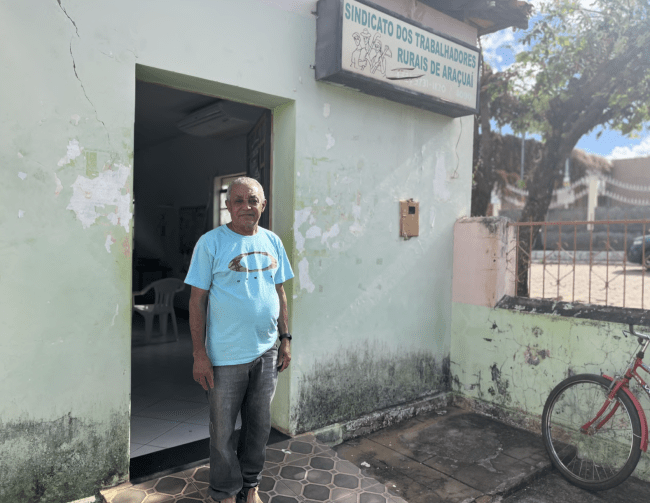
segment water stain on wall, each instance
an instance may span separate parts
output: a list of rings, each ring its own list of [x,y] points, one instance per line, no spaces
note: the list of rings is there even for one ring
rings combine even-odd
[[[380,344],[370,344],[342,347],[325,362],[317,362],[311,372],[307,373],[302,380],[297,405],[292,411],[292,421],[298,433],[320,428],[334,423],[355,419],[371,412],[417,399],[436,392],[449,390],[449,357],[444,358],[422,350],[402,353],[389,350]]]
[[[511,402],[511,397],[508,391],[509,385],[509,380],[502,378],[501,371],[495,362],[490,368],[491,376],[494,386],[492,386],[488,389],[488,393],[494,397],[498,398],[501,402],[506,403]]]
[[[101,487],[114,485],[127,479],[129,466],[129,421],[128,412],[114,415],[107,425],[95,425],[69,414],[52,421],[40,422],[29,420],[0,424],[0,451],[3,455],[0,459],[0,502],[41,503],[57,503],[71,501],[97,493]]]

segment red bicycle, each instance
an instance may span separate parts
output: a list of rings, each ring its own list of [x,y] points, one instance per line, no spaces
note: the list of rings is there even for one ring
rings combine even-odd
[[[589,374],[571,376],[560,383],[553,389],[545,403],[542,418],[542,436],[547,451],[553,464],[565,478],[577,486],[592,491],[609,489],[621,483],[629,477],[636,467],[642,452],[648,449],[648,427],[645,413],[638,400],[629,388],[630,380],[636,381],[650,399],[650,388],[638,373],[639,368],[650,374],[650,367],[642,362],[650,342],[650,335],[636,332],[631,324],[630,331],[622,331],[626,337],[630,334],[638,339],[640,348],[632,358],[623,375],[614,376]]]

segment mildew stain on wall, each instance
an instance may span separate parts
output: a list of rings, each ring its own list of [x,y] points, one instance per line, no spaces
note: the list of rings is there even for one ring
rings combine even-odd
[[[316,362],[302,378],[296,407],[292,411],[292,420],[297,432],[308,431],[338,422],[354,419],[380,409],[424,397],[449,388],[449,360],[423,350],[404,351],[396,352],[375,341],[343,346],[325,361]]]
[[[68,414],[51,421],[38,421],[31,419],[0,424],[0,452],[13,452],[11,459],[0,460],[0,502],[41,503],[57,503],[71,501],[93,494],[101,487],[110,486],[125,480],[128,475],[128,444],[122,440],[128,438],[130,425],[128,411],[113,415],[107,424],[94,424]]]

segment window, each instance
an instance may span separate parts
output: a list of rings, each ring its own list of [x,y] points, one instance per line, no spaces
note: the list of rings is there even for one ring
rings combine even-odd
[[[245,176],[245,173],[241,173],[237,174],[224,176],[218,176],[214,178],[214,197],[213,206],[214,210],[213,217],[213,225],[215,228],[221,225],[228,224],[231,220],[230,215],[226,207],[226,194],[229,184],[238,177]]]

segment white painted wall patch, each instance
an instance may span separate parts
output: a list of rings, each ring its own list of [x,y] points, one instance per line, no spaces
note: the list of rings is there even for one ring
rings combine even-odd
[[[117,239],[113,238],[110,234],[106,236],[105,247],[108,253],[112,253],[111,252],[110,246],[117,241],[115,240]]]
[[[307,239],[311,239],[316,237],[321,236],[322,233],[320,227],[316,226],[312,226],[307,230],[305,235]]]
[[[361,206],[353,203],[352,208],[352,214],[355,220],[353,224],[350,225],[349,230],[352,234],[356,235],[360,235],[363,231],[363,227],[360,223],[361,213]]]
[[[328,231],[324,232],[321,239],[321,243],[326,243],[328,239],[334,237],[338,235],[340,231],[339,226],[338,224],[334,224]]]
[[[19,210],[18,213],[18,218],[23,218],[25,213],[23,210]]]
[[[23,172],[19,172],[18,175],[19,178],[21,178],[21,180],[25,180],[27,176],[27,174]]]
[[[73,114],[70,118],[72,120],[70,121],[73,125],[77,126],[81,117],[77,114]]]
[[[65,156],[59,160],[58,165],[59,166],[67,165],[73,160],[81,155],[81,151],[83,150],[83,147],[80,147],[78,140],[74,139],[69,141],[69,143],[67,147],[67,151]]]
[[[296,210],[294,217],[294,238],[296,246],[296,250],[300,252],[304,251],[304,246],[305,240],[304,236],[300,233],[299,229],[301,225],[307,221],[311,212],[312,207],[307,207],[300,210]]]
[[[327,205],[331,206],[335,203],[334,202],[330,197],[327,197],[325,201],[326,201]]]
[[[20,152],[17,153],[18,158],[22,158],[24,157],[22,153]]]
[[[84,229],[90,227],[99,216],[104,216],[114,225],[121,225],[128,233],[130,221],[133,215],[130,211],[130,194],[122,194],[121,190],[126,184],[131,168],[120,164],[115,164],[117,171],[110,170],[100,173],[98,177],[91,179],[79,175],[72,185],[73,195],[66,209],[73,210],[81,222]],[[99,208],[105,208],[109,206],[105,211],[97,212]]]
[[[326,118],[328,118],[330,114],[330,110],[331,108],[329,103],[325,103],[323,107],[323,116]]]
[[[306,289],[310,293],[314,292],[315,286],[309,276],[309,264],[307,258],[303,258],[298,265],[300,285],[300,289]]]
[[[327,143],[326,150],[328,150],[335,146],[335,138],[329,133],[326,134]]]

